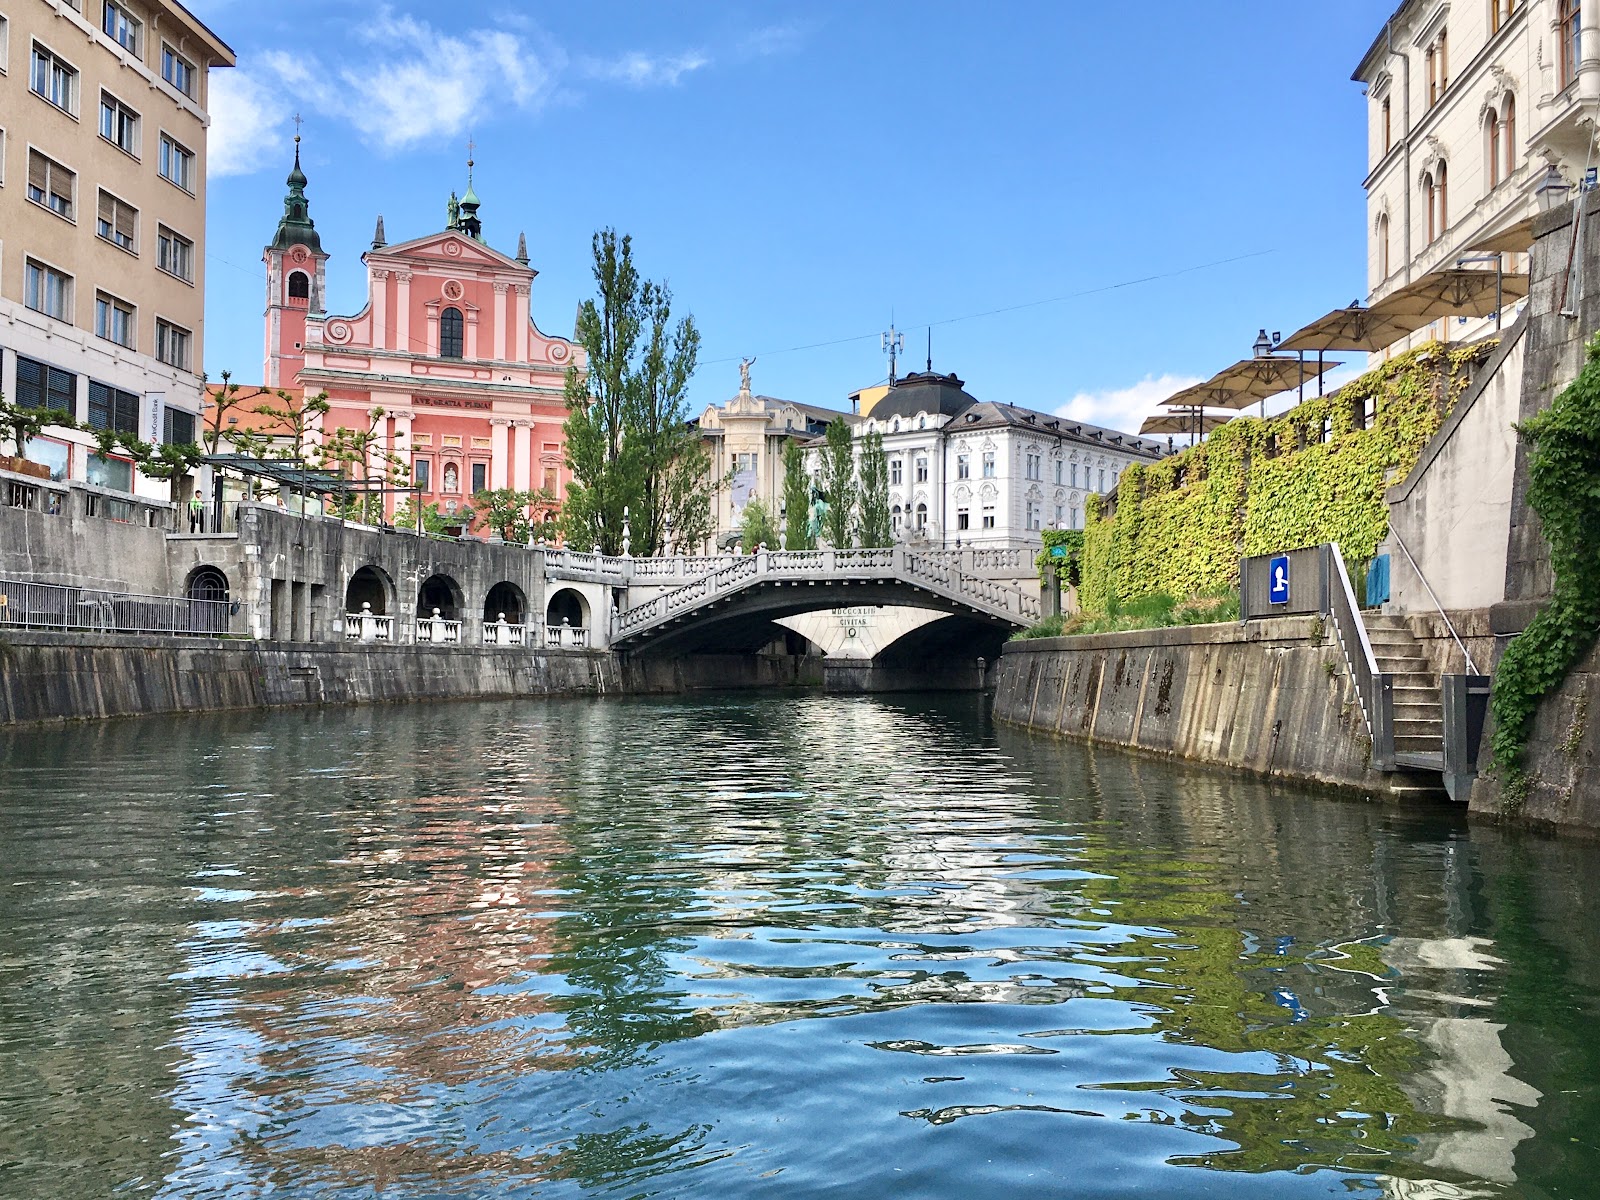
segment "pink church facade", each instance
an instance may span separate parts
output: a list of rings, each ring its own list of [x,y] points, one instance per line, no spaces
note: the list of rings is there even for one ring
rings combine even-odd
[[[469,506],[476,491],[546,489],[559,503],[568,480],[564,449],[564,381],[569,366],[583,367],[582,348],[566,339],[544,335],[532,321],[529,304],[536,271],[529,266],[523,240],[512,258],[484,243],[473,189],[458,203],[452,193],[447,228],[391,246],[385,242],[381,217],[372,247],[362,257],[367,270],[367,303],[351,316],[323,312],[326,258],[306,207],[297,155],[284,217],[264,256],[267,272],[265,385],[313,396],[326,391],[331,410],[320,420],[324,435],[339,427],[367,430],[373,408],[382,408],[380,448],[410,464],[424,503],[436,502],[445,513]],[[390,496],[386,508],[391,513],[403,497]]]

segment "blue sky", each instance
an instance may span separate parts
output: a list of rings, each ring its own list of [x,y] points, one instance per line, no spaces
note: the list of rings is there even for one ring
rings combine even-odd
[[[669,282],[705,338],[690,398],[697,408],[736,391],[738,357],[755,354],[758,392],[843,408],[847,392],[886,376],[877,334],[894,319],[918,368],[932,322],[934,369],[957,371],[977,396],[1130,427],[1165,394],[1246,354],[1260,326],[1285,332],[1364,293],[1364,98],[1348,76],[1392,9],[1390,0],[1102,4],[1016,0],[806,4],[615,2],[527,6],[403,5],[195,0],[193,10],[238,51],[239,68],[213,74],[206,368],[251,383],[261,376],[262,252],[280,213],[296,111],[305,117],[303,152],[313,216],[329,252],[329,311],[356,312],[366,299],[361,255],[380,212],[392,242],[440,229],[448,191],[464,187],[470,133],[488,241],[510,254],[523,230],[536,268],[532,313],[544,331],[569,335],[577,302],[592,293],[590,235],[605,225],[633,235],[640,270]]]

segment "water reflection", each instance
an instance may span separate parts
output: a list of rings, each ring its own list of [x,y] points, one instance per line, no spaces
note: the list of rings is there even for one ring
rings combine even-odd
[[[1595,1174],[1596,1054],[1584,1032],[1595,1005],[1594,849],[1466,827],[1453,812],[1387,810],[995,731],[968,701],[783,697],[632,702],[541,702],[197,718],[50,730],[0,740],[0,1195],[24,1197],[151,1191],[174,1197],[607,1195],[1186,1196],[1228,1191],[1247,1195],[1580,1196]]]

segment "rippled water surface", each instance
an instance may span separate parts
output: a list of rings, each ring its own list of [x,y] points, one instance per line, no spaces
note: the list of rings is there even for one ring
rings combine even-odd
[[[1466,825],[1453,811],[1382,808],[1048,742],[990,726],[977,699],[782,696],[632,701],[550,701],[160,719],[0,735],[0,1197],[580,1197],[1600,1196],[1599,849]]]

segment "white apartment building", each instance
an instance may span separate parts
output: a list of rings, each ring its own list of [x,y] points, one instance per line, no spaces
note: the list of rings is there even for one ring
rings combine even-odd
[[[910,374],[872,402],[868,415],[851,421],[858,444],[869,432],[882,435],[887,462],[891,518],[897,540],[940,548],[1037,548],[1044,528],[1082,529],[1088,495],[1112,492],[1127,465],[1154,463],[1171,448],[1165,443],[1011,405],[979,401],[966,392],[959,377],[928,372]],[[818,449],[811,449],[811,470],[816,473]]]
[[[1494,270],[1494,263],[1476,257],[1491,249],[1502,252],[1501,266],[1508,272],[1526,270],[1525,251],[1532,239],[1527,224],[1538,209],[1537,191],[1555,169],[1568,185],[1580,185],[1587,167],[1600,166],[1594,150],[1595,117],[1600,111],[1600,2],[1572,0],[1404,0],[1384,25],[1354,73],[1368,98],[1369,168],[1366,176],[1369,298],[1372,303],[1437,269],[1464,264]],[[1489,331],[1494,321],[1447,318],[1413,334],[1411,344],[1437,338],[1459,342]]]
[[[234,64],[233,51],[179,4],[164,0],[0,0],[0,392],[23,407],[64,408],[90,427],[122,431],[152,442],[197,442],[201,410],[208,70]],[[127,459],[99,456],[88,436],[57,427],[29,444],[28,458],[48,465],[54,475],[166,500],[170,484],[138,478]]]

